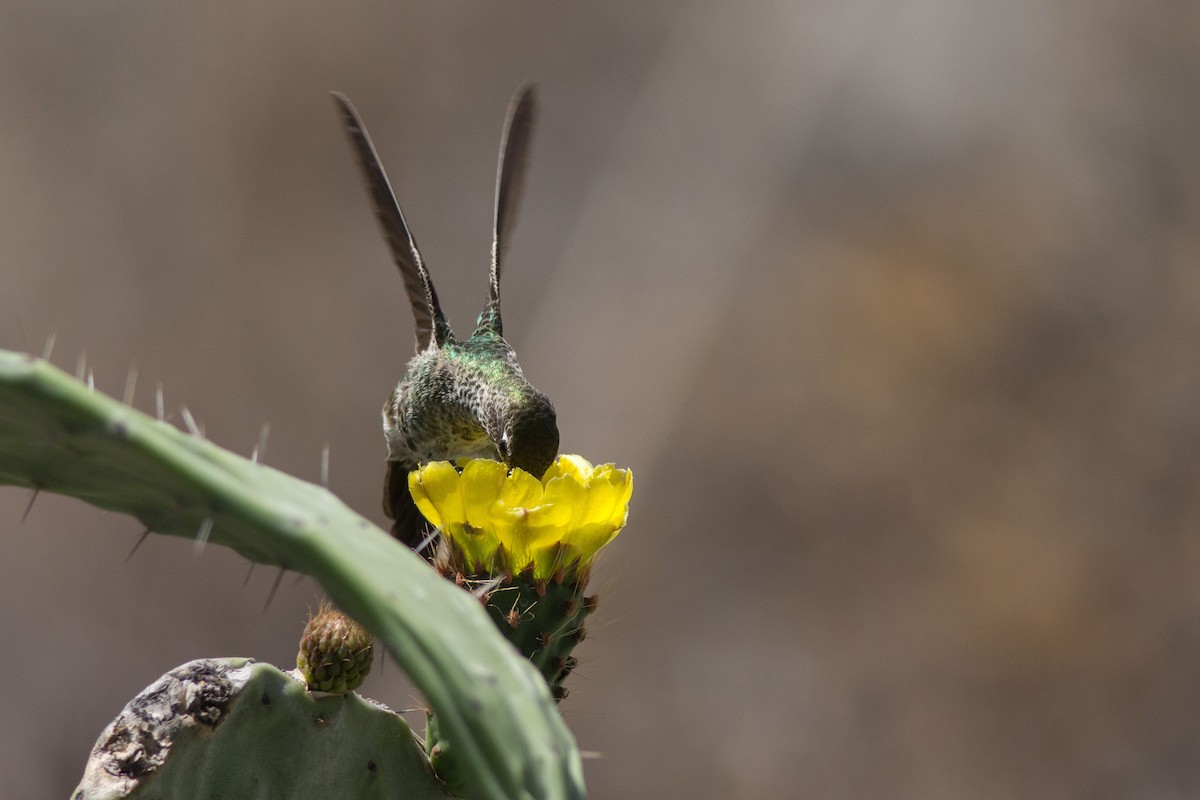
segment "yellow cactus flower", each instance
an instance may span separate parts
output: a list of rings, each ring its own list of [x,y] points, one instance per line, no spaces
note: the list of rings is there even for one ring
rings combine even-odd
[[[419,510],[460,551],[463,569],[474,574],[518,574],[532,567],[534,579],[544,580],[560,572],[582,574],[595,556],[625,525],[632,488],[632,472],[606,464],[596,467],[577,455],[560,455],[540,480],[518,468],[510,472],[504,463],[485,459],[465,461],[460,471],[449,462],[433,462],[409,474],[409,488]]]

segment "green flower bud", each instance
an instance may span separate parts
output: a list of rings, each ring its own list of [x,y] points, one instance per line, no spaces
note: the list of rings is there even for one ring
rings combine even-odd
[[[365,629],[342,612],[326,602],[321,605],[317,614],[309,619],[301,639],[297,660],[297,667],[309,690],[341,694],[357,689],[370,670],[373,659],[373,639]]]

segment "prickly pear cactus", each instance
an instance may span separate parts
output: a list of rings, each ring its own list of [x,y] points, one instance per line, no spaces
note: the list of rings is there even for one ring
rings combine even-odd
[[[541,672],[558,698],[566,696],[562,683],[576,665],[570,651],[584,638],[584,618],[595,609],[597,599],[584,595],[594,558],[624,527],[633,486],[631,471],[606,464],[596,467],[578,455],[560,455],[541,478],[487,459],[468,460],[459,468],[447,462],[433,462],[410,474],[409,487],[419,510],[441,535],[433,565],[446,577],[474,592],[482,601],[500,630]]]
[[[187,800],[259,799],[322,800],[337,798],[412,800],[447,800],[451,797],[432,771],[418,741],[402,717],[353,693],[314,698],[298,679],[271,666],[242,659],[202,659],[172,670],[140,693],[100,735],[72,800],[112,800],[124,798]]]
[[[631,471],[606,464],[595,467],[580,456],[560,455],[541,478],[487,459],[470,460],[459,466],[446,462],[433,462],[409,474],[409,487],[419,510],[441,535],[433,563],[441,574],[478,597],[501,632],[538,668],[557,699],[566,695],[563,683],[577,663],[571,652],[584,637],[584,618],[596,608],[596,598],[584,595],[595,556],[625,525],[633,485]],[[434,717],[427,726],[426,745],[438,773],[456,790],[461,770],[453,738]]]
[[[0,483],[69,495],[101,507],[134,515],[150,530],[232,547],[247,558],[313,575],[339,607],[377,636],[430,702],[442,740],[454,749],[458,791],[472,798],[581,798],[584,794],[579,751],[539,673],[501,636],[478,601],[438,576],[427,563],[323,489],[253,462],[121,404],[33,356],[0,350]]]

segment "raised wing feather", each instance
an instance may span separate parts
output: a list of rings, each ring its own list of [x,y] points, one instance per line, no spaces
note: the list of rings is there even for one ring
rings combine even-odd
[[[494,229],[489,288],[487,305],[480,320],[480,328],[488,328],[502,335],[502,323],[499,305],[499,284],[502,260],[507,246],[508,235],[515,225],[533,134],[536,106],[535,84],[527,83],[520,87],[510,102],[502,134],[496,184]]]
[[[333,96],[367,184],[376,213],[395,262],[401,272],[415,320],[417,351],[425,350],[432,337],[440,346],[452,334],[441,310],[437,295],[413,237],[365,127],[350,101],[342,94],[334,92]]]

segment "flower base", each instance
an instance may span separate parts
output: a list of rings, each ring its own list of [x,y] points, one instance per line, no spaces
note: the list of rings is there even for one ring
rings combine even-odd
[[[467,577],[451,574],[447,576],[477,594],[500,631],[542,673],[557,701],[565,698],[568,692],[562,684],[576,666],[576,660],[571,654],[577,644],[585,638],[584,620],[596,609],[597,595],[585,596],[586,577],[583,583],[547,581],[536,581],[527,575],[499,581],[481,576]]]

